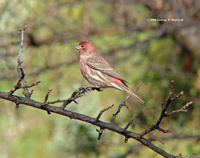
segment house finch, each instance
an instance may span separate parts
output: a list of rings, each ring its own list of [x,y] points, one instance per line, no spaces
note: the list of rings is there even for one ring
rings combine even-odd
[[[83,76],[86,80],[97,88],[108,88],[108,87],[117,89],[123,91],[127,93],[133,97],[141,103],[144,104],[144,101],[137,95],[129,89],[126,83],[128,83],[107,63],[107,62],[98,52],[94,45],[91,43],[87,41],[83,41],[74,47],[79,51],[80,57],[80,61],[79,61],[81,72]]]

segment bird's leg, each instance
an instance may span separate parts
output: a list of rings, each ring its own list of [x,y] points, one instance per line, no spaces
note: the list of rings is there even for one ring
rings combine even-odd
[[[98,92],[103,91],[101,89],[97,87],[87,86],[83,85],[82,88],[86,93],[88,90],[94,90],[92,91],[97,90]]]
[[[92,90],[97,90],[99,92],[104,90],[99,89],[101,88],[95,87],[91,87]]]

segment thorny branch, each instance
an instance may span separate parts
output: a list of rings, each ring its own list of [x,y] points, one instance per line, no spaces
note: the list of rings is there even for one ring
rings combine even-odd
[[[159,118],[157,122],[153,123],[151,127],[150,128],[146,130],[141,133],[140,134],[141,138],[142,137],[152,131],[156,129],[157,129],[163,132],[164,133],[168,133],[172,131],[169,129],[165,130],[160,127],[160,124],[163,119],[163,118],[175,113],[180,112],[184,112],[188,111],[185,109],[194,102],[190,102],[185,105],[180,109],[179,110],[175,110],[171,112],[169,112],[168,114],[167,109],[172,102],[176,100],[183,95],[183,91],[181,91],[177,96],[175,93],[173,97],[174,86],[175,82],[172,80],[171,90],[168,97],[166,102],[164,106],[164,103],[162,102],[161,104],[163,109],[162,110]]]
[[[96,119],[96,121],[98,121],[103,113],[104,112],[110,109],[114,106],[114,104],[105,109],[101,110]]]
[[[79,88],[75,91],[73,93],[70,98],[63,100],[57,99],[59,100],[53,101],[51,101],[47,102],[49,95],[52,90],[53,89],[49,90],[48,90],[47,94],[45,96],[45,100],[43,104],[43,106],[50,104],[63,103],[62,107],[61,108],[63,109],[69,104],[73,101],[73,102],[77,104],[79,103],[75,100],[80,97],[81,97],[86,93],[90,91],[95,91],[93,90],[102,91],[98,88],[89,86],[83,86]]]
[[[52,90],[51,88],[50,91],[49,89],[45,97],[44,103],[46,103],[48,99],[49,95]]]
[[[112,108],[114,105],[110,106],[104,110],[100,111],[99,115],[95,118],[94,118],[77,113],[71,111],[65,110],[65,107],[73,101],[78,105],[76,99],[83,96],[86,92],[95,91],[93,90],[102,91],[98,88],[87,86],[83,86],[73,92],[73,93],[69,99],[63,100],[57,99],[59,100],[47,102],[51,91],[50,89],[46,94],[43,103],[32,100],[30,97],[33,91],[33,89],[29,94],[28,89],[29,88],[36,85],[41,82],[39,81],[30,85],[26,85],[24,78],[25,74],[21,66],[23,62],[20,61],[21,52],[23,47],[24,32],[27,27],[25,24],[24,28],[18,30],[21,32],[21,38],[20,49],[18,54],[17,67],[17,71],[19,75],[19,79],[16,85],[8,92],[0,92],[0,98],[10,101],[15,102],[17,109],[20,103],[26,105],[43,110],[46,110],[50,115],[51,112],[66,116],[72,119],[75,119],[89,123],[94,125],[100,127],[100,130],[96,129],[99,134],[98,139],[100,139],[104,130],[107,129],[115,132],[125,136],[125,143],[127,143],[129,138],[132,138],[140,142],[144,145],[161,155],[165,157],[171,158],[182,157],[182,153],[177,156],[172,155],[159,148],[152,143],[152,141],[159,140],[155,138],[155,135],[149,139],[144,138],[143,136],[152,131],[157,129],[165,133],[171,132],[169,130],[165,130],[159,127],[163,118],[175,113],[182,112],[187,112],[187,108],[192,102],[185,104],[182,108],[168,113],[167,109],[172,102],[176,100],[184,94],[181,91],[177,96],[176,93],[173,97],[174,81],[172,81],[171,90],[169,94],[168,98],[165,104],[161,102],[162,108],[161,114],[157,122],[156,122],[148,129],[139,134],[132,132],[127,130],[129,126],[133,123],[133,121],[137,114],[134,115],[124,129],[121,128],[114,125],[114,121],[117,115],[120,111],[123,106],[127,107],[129,111],[131,111],[129,107],[125,104],[130,97],[129,95],[119,106],[117,112],[112,116],[111,123],[107,123],[99,120],[102,114],[106,111]],[[24,92],[25,98],[18,96],[12,94],[20,88],[22,88],[26,91]],[[60,107],[49,105],[62,102],[64,104]],[[134,92],[138,90],[141,85],[140,83]],[[21,81],[24,84],[21,87]],[[164,142],[159,141],[162,143]]]
[[[17,29],[19,30],[21,34],[21,38],[20,47],[18,54],[17,67],[17,71],[19,75],[20,79],[21,78],[23,79],[21,80],[24,86],[26,87],[26,80],[25,82],[24,77],[22,78],[21,74],[23,73],[20,71],[24,70],[21,68],[21,66],[23,62],[20,58],[21,58],[21,52],[23,47],[24,37],[24,33],[27,28],[27,25],[23,25],[25,26],[21,29],[22,28]],[[25,97],[30,98],[32,93],[29,93],[28,89],[26,88],[24,88],[25,92],[24,95],[25,93]]]
[[[130,121],[126,126],[124,129],[125,132],[133,122],[134,118],[138,115],[136,114],[138,113],[134,114]]]
[[[166,113],[165,115],[167,116],[180,112],[187,112],[187,109],[185,108],[189,107],[189,104],[190,106],[193,102],[192,101],[187,103],[183,106],[183,107],[177,110],[175,110],[171,112]]]
[[[6,94],[9,96],[13,94],[17,89],[23,88],[25,92],[22,93],[24,94],[26,98],[30,98],[33,92],[33,91],[32,89],[30,93],[28,90],[28,88],[32,87],[38,84],[39,82],[40,84],[40,81],[33,83],[30,85],[26,85],[26,82],[24,78],[25,76],[25,74],[22,67],[21,66],[23,62],[23,61],[20,60],[21,56],[22,49],[23,47],[24,37],[24,33],[27,28],[27,25],[23,25],[25,26],[22,28],[17,29],[20,31],[21,35],[20,48],[18,53],[17,66],[17,70],[19,77],[19,79],[15,86]],[[20,108],[18,103],[14,103],[16,104],[16,109]],[[21,83],[21,81],[23,83],[23,87]]]
[[[116,117],[119,113],[120,112],[122,107],[124,106],[131,112],[133,111],[125,104],[127,101],[131,96],[129,95],[119,106],[117,111],[114,115],[113,113],[113,117],[111,119],[111,123],[114,123]],[[141,85],[141,82],[134,91],[134,93],[138,90]]]
[[[99,134],[98,138],[97,138],[99,141],[103,133],[103,129],[101,127],[100,130],[96,129],[96,130]]]
[[[83,94],[85,94],[87,92],[97,90],[98,91],[102,91],[98,88],[89,86],[83,86],[81,87],[75,91],[73,93],[70,98],[64,101],[62,107],[63,109],[69,104],[73,101],[74,102],[77,104],[79,103],[74,99],[76,99],[83,96]]]
[[[21,82],[25,75],[22,68],[19,69],[21,69],[20,72],[20,76],[18,82],[17,82],[15,86],[14,84],[14,86],[8,93],[8,95],[12,95],[15,91],[21,87]]]

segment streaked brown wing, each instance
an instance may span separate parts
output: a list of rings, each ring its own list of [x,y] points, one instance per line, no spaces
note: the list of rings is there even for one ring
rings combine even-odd
[[[120,74],[119,74],[106,62],[103,58],[102,56],[99,60],[95,60],[91,58],[87,58],[86,63],[87,65],[93,69],[100,71],[103,73],[107,74],[107,75],[118,79],[122,81],[124,81],[122,82],[126,85],[124,82],[129,83],[123,79]]]

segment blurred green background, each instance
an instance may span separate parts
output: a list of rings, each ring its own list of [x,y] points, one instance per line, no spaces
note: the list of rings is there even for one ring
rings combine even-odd
[[[161,0],[102,0],[98,1],[90,0],[54,0],[50,1],[44,0],[37,0],[33,1],[27,0],[0,0],[0,91],[8,92],[18,80],[18,75],[16,69],[20,38],[19,28],[28,25],[25,35],[24,47],[22,51],[21,61],[24,61],[23,66],[26,75],[25,80],[30,84],[37,81],[42,81],[39,85],[34,87],[32,99],[43,102],[45,95],[49,89],[53,89],[48,100],[67,99],[77,89],[83,85],[89,85],[80,73],[79,64],[79,53],[74,48],[80,41],[85,40],[91,41],[96,47],[101,55],[130,83],[129,87],[134,90],[141,81],[142,85],[136,93],[147,102],[143,105],[132,98],[126,103],[133,111],[132,113],[124,107],[115,120],[115,124],[120,127],[124,127],[130,120],[133,114],[138,114],[129,130],[139,133],[148,128],[159,117],[161,110],[161,101],[165,101],[170,91],[171,80],[175,80],[175,94],[183,90],[185,95],[170,105],[168,111],[178,109],[190,101],[194,102],[188,109],[188,113],[178,113],[164,119],[161,125],[164,129],[171,129],[172,133],[164,134],[158,131],[152,132],[145,137],[150,139],[156,132],[156,137],[163,141],[164,145],[157,141],[155,144],[167,152],[176,155],[181,153],[185,156],[200,155],[200,118],[200,105],[199,101],[200,79],[200,43],[200,11],[200,1],[188,0],[179,1]],[[22,105],[16,111],[14,103],[4,100],[0,100],[0,158],[24,158],[28,157],[39,158],[44,157],[97,158],[117,158],[144,157],[155,158],[162,157],[134,140],[130,140],[126,145],[122,136],[110,131],[104,131],[101,140],[97,140],[98,134],[95,126],[54,114],[48,115],[43,111]],[[91,92],[78,100],[78,105],[73,103],[67,106],[69,110],[94,117],[98,116],[99,111],[115,103],[113,108],[102,115],[101,120],[109,122],[121,102],[126,98],[127,94],[114,89],[106,89],[102,92]],[[170,21],[164,22],[151,19],[178,19],[184,21]],[[22,90],[18,90],[15,94],[22,96]]]

